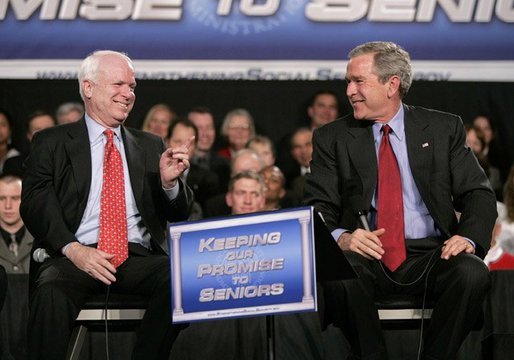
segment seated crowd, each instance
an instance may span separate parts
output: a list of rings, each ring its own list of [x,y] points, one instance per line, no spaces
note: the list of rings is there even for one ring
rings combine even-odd
[[[297,128],[275,141],[265,134],[258,134],[251,112],[240,107],[229,111],[221,123],[219,137],[217,133],[218,123],[209,108],[202,106],[195,107],[182,117],[168,105],[160,103],[151,107],[143,121],[141,130],[160,136],[168,147],[188,146],[190,166],[181,176],[181,180],[191,188],[194,194],[194,204],[188,220],[195,220],[244,213],[246,208],[255,211],[273,210],[303,205],[305,177],[311,170],[313,130],[339,118],[339,97],[331,91],[318,91],[313,97],[307,112],[311,121],[309,126]],[[4,241],[0,240],[0,264],[8,274],[28,274],[30,254],[33,238],[24,225],[20,215],[20,203],[24,170],[23,163],[30,150],[30,142],[36,132],[56,125],[80,120],[84,115],[83,105],[75,103],[64,103],[54,114],[39,110],[30,115],[26,123],[27,147],[16,149],[11,142],[11,134],[15,123],[7,111],[0,109],[0,232]],[[466,124],[467,144],[471,148],[490,181],[502,209],[493,239],[501,239],[514,234],[514,168],[506,164],[494,133],[493,124],[488,117],[481,115]],[[253,199],[235,196],[234,189],[244,183],[256,187],[262,197],[257,205]],[[235,334],[241,325],[236,322],[220,324],[227,332],[227,325]],[[188,142],[194,135],[194,142]]]

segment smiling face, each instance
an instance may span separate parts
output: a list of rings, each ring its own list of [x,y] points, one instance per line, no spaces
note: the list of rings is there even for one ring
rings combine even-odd
[[[346,76],[347,84],[347,89],[346,93],[353,110],[355,119],[364,120],[374,120],[382,122],[388,122],[397,112],[401,102],[399,91],[400,80],[398,76],[392,76],[383,83],[380,82],[374,68],[374,53],[368,53],[351,58],[348,63]]]
[[[135,95],[134,91],[136,84],[133,67],[126,58],[119,54],[107,54],[99,57],[97,70],[94,79],[84,79],[82,83],[83,91],[85,100],[86,110],[89,116],[103,126],[109,128],[117,127],[125,121],[133,107],[135,99]]]
[[[189,120],[191,120],[198,129],[198,134],[197,149],[203,152],[207,152],[210,151],[215,140],[216,134],[214,123],[214,119],[210,113],[190,112],[188,116]]]
[[[308,114],[311,119],[311,127],[316,128],[323,125],[328,123],[336,119],[338,115],[338,100],[332,95],[327,93],[325,94],[321,94],[317,96],[313,103],[308,109]]]

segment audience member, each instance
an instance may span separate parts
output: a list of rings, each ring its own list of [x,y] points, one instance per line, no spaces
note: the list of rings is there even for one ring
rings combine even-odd
[[[156,135],[160,137],[164,140],[168,136],[170,125],[174,121],[176,117],[176,113],[168,105],[164,104],[156,104],[150,108],[145,118],[141,128],[144,131]]]
[[[13,148],[11,142],[11,137],[13,129],[14,124],[10,114],[5,110],[0,109],[0,175],[3,171],[4,164],[7,159],[20,155],[20,153],[17,149]]]
[[[225,197],[227,206],[231,209],[231,213],[234,215],[252,213],[264,210],[265,208],[265,185],[262,177],[257,172],[249,171],[244,171],[238,173],[232,177],[229,183],[228,191]]]
[[[248,149],[242,149],[235,154],[231,163],[231,178],[240,172],[251,171],[259,173],[264,166],[262,161],[259,156],[254,150]],[[205,217],[221,216],[230,215],[230,208],[226,206],[224,194],[219,194],[206,201],[204,208],[204,213]]]
[[[191,163],[189,168],[182,174],[182,179],[193,191],[195,200],[203,208],[206,200],[220,193],[218,178],[216,174],[193,163]],[[173,148],[177,148],[186,145],[193,136],[196,141],[189,145],[188,153],[189,157],[192,157],[196,147],[198,135],[197,129],[191,121],[187,119],[180,119],[173,122],[170,128],[170,135],[168,141],[168,145]]]
[[[75,102],[67,102],[60,105],[59,106],[56,111],[56,116],[57,124],[65,124],[78,121],[84,116],[84,107],[81,103]]]
[[[484,259],[484,263],[489,267],[491,263],[498,261],[504,253],[504,249],[505,245],[510,245],[502,243],[505,241],[513,244],[514,238],[514,227],[507,227],[502,234],[502,226],[504,222],[508,222],[507,217],[507,209],[505,205],[501,202],[497,202],[497,212],[498,214],[493,230],[491,242],[491,247],[488,252]]]
[[[33,237],[26,229],[20,215],[20,206],[22,186],[21,178],[13,175],[2,175],[0,178],[0,232],[4,241],[0,241],[0,264],[6,269],[7,273],[20,274],[29,274],[29,269],[30,255],[33,242]]]
[[[312,95],[307,110],[309,121],[307,128],[313,130],[321,126],[328,124],[338,118],[340,107],[339,100],[337,94],[329,90],[320,90]],[[290,181],[293,176],[295,177],[299,174],[293,174],[296,170],[297,166],[291,154],[291,139],[296,130],[294,132],[286,134],[278,143],[278,152],[277,165],[284,173],[286,177],[288,187],[290,187]]]
[[[223,122],[221,129],[221,133],[226,141],[227,145],[221,148],[218,152],[219,155],[228,159],[232,158],[236,152],[244,148],[248,141],[255,136],[255,128],[253,118],[247,110],[243,109],[234,109],[227,113]]]
[[[295,162],[295,166],[288,176],[288,186],[293,192],[298,199],[303,199],[304,191],[305,175],[310,172],[310,163],[312,159],[312,130],[307,128],[300,128],[294,132],[291,141],[291,155]]]
[[[506,154],[504,147],[503,147],[497,134],[491,117],[487,115],[479,115],[474,118],[472,122],[475,127],[481,130],[484,135],[486,144],[482,152],[485,159],[487,159],[488,163],[496,168],[500,171],[501,183],[505,183],[511,165]]]
[[[355,358],[386,359],[386,351],[377,312],[373,299],[376,294],[411,294],[421,296],[425,294],[436,302],[431,319],[423,338],[422,359],[455,359],[458,350],[482,311],[483,302],[490,286],[489,273],[482,260],[489,247],[496,214],[496,200],[486,177],[469,148],[465,144],[465,132],[460,118],[456,115],[405,105],[402,100],[411,86],[412,74],[409,54],[399,46],[390,42],[370,42],[350,50],[346,74],[347,86],[346,93],[354,113],[314,131],[311,172],[306,179],[306,201],[319,211],[338,244],[359,275],[358,279],[325,283],[325,307],[348,340]],[[370,230],[358,229],[360,211],[369,211]],[[456,210],[461,213],[459,222],[456,216]]]
[[[501,228],[498,237],[507,237],[506,234],[510,234],[511,237],[514,237],[514,166],[512,166],[510,171],[506,182],[504,188],[504,195],[503,197],[506,210],[505,217],[501,219]]]
[[[213,145],[216,139],[216,131],[214,119],[212,112],[207,107],[195,107],[188,113],[188,118],[196,127],[198,131],[198,138],[194,153],[191,162],[213,172],[218,175],[220,187],[221,191],[226,191],[230,177],[230,164],[229,160],[218,155],[213,149]]]
[[[252,149],[257,152],[263,162],[265,167],[271,166],[275,164],[275,152],[274,145],[271,139],[265,136],[260,135],[256,135],[256,136],[249,140],[245,147]]]
[[[28,141],[30,152],[30,144],[34,135],[38,132],[44,129],[55,126],[55,120],[52,115],[48,112],[43,110],[37,110],[32,113],[29,116],[26,123],[27,132],[26,133],[26,137]],[[25,152],[7,159],[4,165],[4,173],[16,175],[23,178],[24,170],[23,163],[29,151],[25,151]]]
[[[309,127],[313,130],[317,128],[333,121],[339,117],[339,112],[340,106],[338,97],[335,92],[327,90],[320,90],[313,95],[307,111],[310,121]]]
[[[465,125],[466,131],[466,143],[470,148],[476,156],[478,161],[482,168],[485,172],[490,182],[491,186],[495,192],[497,199],[501,201],[503,196],[502,191],[502,185],[499,170],[495,167],[490,164],[487,158],[484,154],[484,149],[486,145],[485,137],[481,130],[469,123]]]
[[[64,359],[73,324],[85,301],[90,295],[110,293],[135,294],[148,298],[149,302],[138,332],[132,359],[168,359],[170,350],[181,328],[171,324],[171,304],[170,271],[166,234],[166,222],[187,220],[193,195],[188,186],[181,181],[180,176],[188,167],[188,145],[166,149],[161,138],[123,125],[133,107],[135,99],[135,71],[131,59],[121,53],[113,51],[96,51],[82,62],[79,72],[80,94],[84,101],[86,114],[80,121],[44,130],[34,136],[32,149],[27,159],[27,169],[23,181],[21,213],[27,228],[35,238],[33,248],[44,248],[50,257],[41,264],[31,263],[30,275],[33,279],[31,290],[28,334],[30,359]]]
[[[265,187],[264,196],[265,194],[265,203],[264,210],[274,210],[282,208],[281,201],[286,196],[285,183],[285,178],[282,172],[277,166],[272,165],[266,167],[262,169],[260,173],[264,181]]]

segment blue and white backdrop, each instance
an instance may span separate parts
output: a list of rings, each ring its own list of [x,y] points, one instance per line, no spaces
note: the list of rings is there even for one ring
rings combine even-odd
[[[0,78],[39,79],[60,79],[75,78],[79,60],[95,49],[114,49],[126,52],[135,60],[139,79],[331,80],[344,78],[345,61],[348,51],[359,43],[374,40],[392,40],[404,46],[412,56],[416,80],[514,81],[514,0],[0,0]]]

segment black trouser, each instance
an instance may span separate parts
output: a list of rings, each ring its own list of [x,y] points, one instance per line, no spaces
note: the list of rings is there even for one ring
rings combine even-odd
[[[64,258],[49,259],[40,267],[31,296],[28,333],[29,339],[29,359],[64,359],[74,322],[88,296],[106,292],[107,286],[79,269],[69,260]],[[163,255],[155,255],[141,256],[130,254],[128,259],[117,269],[116,280],[111,286],[110,293],[135,294],[148,297],[149,301],[147,309],[137,334],[137,339],[133,353],[133,359],[168,359],[171,347],[180,330],[171,323],[170,259]]]
[[[329,283],[325,285],[326,310],[331,314],[335,325],[340,327],[350,343],[354,357],[365,359],[386,358],[377,311],[373,301],[376,295],[392,293],[422,295],[427,287],[427,296],[436,303],[424,340],[423,356],[427,359],[454,359],[461,344],[470,331],[481,313],[484,299],[490,286],[489,272],[484,263],[476,256],[463,253],[446,261],[440,258],[440,240],[430,238],[426,239],[407,240],[407,260],[392,274],[377,261],[369,260],[354,252],[344,252],[348,259],[359,275],[359,279]],[[397,282],[404,284],[415,283],[407,286],[395,284],[388,276]]]

